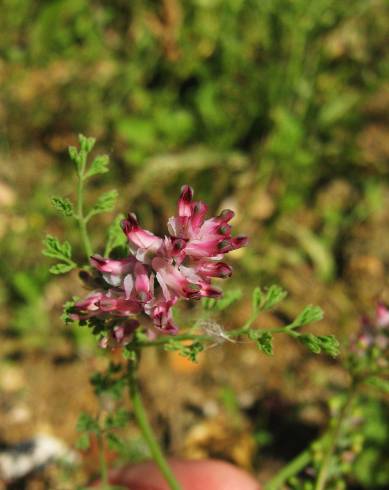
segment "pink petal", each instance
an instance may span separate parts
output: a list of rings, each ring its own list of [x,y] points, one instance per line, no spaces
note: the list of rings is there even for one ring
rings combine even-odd
[[[187,298],[191,298],[200,297],[199,292],[200,288],[195,284],[190,283],[182,273],[171,263],[159,257],[153,258],[152,265],[153,269],[157,272],[157,279],[163,291],[163,293],[166,299],[170,299],[171,295],[170,291],[180,296]]]
[[[130,274],[126,275],[123,281],[123,285],[126,297],[128,300],[131,296],[132,292],[134,288],[134,279],[132,275],[133,274]]]
[[[186,185],[184,185],[181,189],[181,194],[178,203],[178,215],[181,217],[190,217],[192,214],[192,206],[191,206],[193,195],[193,190],[190,186]]]
[[[219,247],[220,240],[218,238],[205,241],[207,240],[190,240],[187,244],[185,249],[185,253],[190,256],[197,258],[207,257],[211,257],[218,254],[224,252]]]
[[[244,247],[245,246],[248,244],[248,237],[244,236],[238,236],[231,239],[231,243],[233,248],[233,250]]]
[[[142,249],[146,249],[150,251],[155,252],[161,247],[162,243],[162,239],[158,237],[152,233],[139,227],[139,225],[135,215],[133,214],[128,214],[127,220],[123,220],[121,224],[123,230],[127,236],[128,240],[134,245]]]
[[[131,269],[134,264],[135,259],[131,256],[125,259],[121,259],[117,260],[113,259],[105,258],[99,255],[95,255],[90,258],[91,265],[100,271],[108,273],[117,274],[117,275],[126,273]]]
[[[224,278],[232,276],[232,267],[227,264],[223,262],[209,261],[203,261],[197,266],[197,270],[199,273],[208,277],[215,277]]]
[[[141,301],[146,301],[151,299],[150,294],[150,280],[148,276],[146,267],[142,263],[138,263],[135,267],[135,288]]]
[[[378,303],[376,307],[376,321],[378,326],[381,327],[385,327],[389,325],[389,311],[387,307],[382,303]]]
[[[197,202],[192,205],[192,215],[190,219],[190,224],[192,231],[193,234],[197,234],[204,222],[205,217],[208,210],[208,206],[204,203],[200,201]]]

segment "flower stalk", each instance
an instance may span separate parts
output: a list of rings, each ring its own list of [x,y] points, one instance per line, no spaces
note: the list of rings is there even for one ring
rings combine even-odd
[[[270,480],[265,486],[265,490],[276,490],[281,489],[284,483],[304,469],[310,462],[312,458],[311,450],[312,449],[308,448],[302,452],[291,461],[278,472],[275,477]]]
[[[332,428],[329,432],[323,459],[320,468],[315,486],[315,490],[325,490],[328,478],[334,452],[336,451],[338,440],[340,436],[344,422],[348,414],[357,392],[358,381],[354,379],[347,393],[346,398],[342,406],[338,415],[334,421],[334,424]]]
[[[77,212],[75,216],[79,227],[81,238],[85,252],[88,263],[89,259],[93,253],[93,251],[87,229],[87,221],[84,215],[84,179],[86,163],[86,155],[82,154],[80,157],[80,162],[77,173],[78,180],[77,187]]]
[[[129,361],[127,370],[128,374],[128,384],[130,397],[135,418],[149,449],[153,459],[163,475],[171,490],[183,490],[176,479],[163,453],[148,419],[142,400],[137,379],[136,370],[137,368],[136,361]]]
[[[107,464],[105,456],[104,434],[102,432],[97,435],[97,441],[99,457],[100,472],[101,482],[101,490],[110,490],[111,488],[109,484]]]

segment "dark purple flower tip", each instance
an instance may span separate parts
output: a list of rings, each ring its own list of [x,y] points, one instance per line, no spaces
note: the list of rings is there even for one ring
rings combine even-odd
[[[106,260],[106,259],[98,255],[95,255],[90,257],[90,262],[92,266],[98,268],[105,265],[107,261]]]
[[[217,272],[217,277],[224,278],[230,277],[232,274],[232,267],[225,263],[221,262],[218,263]]]
[[[125,233],[129,233],[134,230],[136,230],[139,226],[136,216],[134,213],[129,213],[126,220],[122,220],[121,225],[122,228]]]
[[[207,297],[213,298],[217,298],[221,296],[222,295],[222,291],[220,289],[210,285],[204,285],[201,291],[201,295]]]
[[[191,299],[199,299],[201,296],[201,288],[202,287],[197,284],[192,283],[188,283],[186,287],[183,288],[183,292],[186,298]]]
[[[247,245],[248,241],[248,237],[240,235],[231,239],[231,243],[234,249],[240,248]]]
[[[174,251],[178,252],[184,249],[186,245],[186,241],[183,239],[174,239],[173,242],[173,247]]]
[[[200,274],[202,274],[206,277],[214,277],[225,278],[231,276],[232,272],[232,267],[227,264],[223,262],[215,262],[212,261],[201,264],[198,270]]]
[[[232,250],[231,241],[232,240],[226,239],[225,240],[221,240],[217,245],[218,251],[221,253],[226,253]]]
[[[197,202],[193,204],[193,214],[201,213],[205,214],[207,212],[208,208],[206,204],[200,201]]]
[[[184,202],[185,203],[189,203],[192,201],[194,193],[193,189],[188,185],[184,185],[183,187],[182,185],[181,191],[180,200]]]
[[[232,210],[226,209],[222,211],[218,217],[224,222],[226,223],[232,219],[235,215],[235,214]]]
[[[226,235],[230,234],[231,230],[231,226],[226,223],[225,223],[219,227],[217,231],[218,231],[218,233],[222,235]]]

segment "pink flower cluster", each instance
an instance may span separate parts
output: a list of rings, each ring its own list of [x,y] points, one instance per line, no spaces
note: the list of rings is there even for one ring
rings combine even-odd
[[[169,219],[168,224],[169,234],[163,238],[141,228],[134,214],[130,214],[122,223],[122,228],[128,239],[130,254],[127,258],[116,260],[95,255],[91,257],[91,265],[101,273],[108,288],[94,291],[83,300],[76,303],[73,317],[82,320],[94,317],[117,319],[108,338],[103,339],[103,346],[112,345],[124,345],[130,341],[132,333],[139,324],[134,318],[137,314],[144,312],[150,318],[157,331],[172,334],[178,332],[172,318],[172,308],[180,298],[187,299],[198,299],[202,297],[220,297],[221,291],[212,284],[212,277],[225,278],[231,276],[232,268],[222,261],[224,254],[247,245],[247,238],[242,236],[232,237],[230,221],[234,215],[233,211],[225,210],[218,216],[206,220],[207,205],[200,201],[193,201],[193,189],[187,185],[182,188],[178,204],[178,215]]]
[[[376,306],[375,316],[374,320],[365,315],[362,319],[360,330],[352,343],[352,351],[358,356],[362,356],[371,349],[376,348],[380,351],[384,351],[389,345],[389,309],[382,303],[378,303]]]

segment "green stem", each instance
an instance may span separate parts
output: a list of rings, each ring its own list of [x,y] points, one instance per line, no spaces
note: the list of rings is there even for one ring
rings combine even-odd
[[[102,490],[107,490],[110,488],[109,484],[108,475],[107,462],[106,464],[104,445],[104,435],[103,433],[99,433],[97,437],[99,459],[101,482],[101,486]]]
[[[213,340],[211,336],[207,335],[185,334],[180,334],[182,335],[177,335],[173,337],[169,336],[163,336],[159,337],[154,340],[150,341],[146,340],[135,340],[133,344],[132,344],[134,348],[138,348],[160,346],[170,342],[172,338],[176,341],[184,341],[188,340],[199,341],[199,342]]]
[[[77,197],[77,212],[76,219],[77,219],[84,248],[88,261],[93,252],[87,229],[86,219],[84,215],[83,204],[83,187],[84,179],[85,161],[81,166],[78,174]]]
[[[356,394],[357,381],[353,380],[344,402],[336,419],[332,428],[329,433],[327,445],[316,483],[315,490],[325,490],[328,478],[332,458],[337,446],[338,439],[340,435],[343,423]]]
[[[129,391],[134,415],[139,427],[151,453],[153,459],[157,465],[168,484],[171,490],[182,490],[164,456],[151,426],[148,420],[146,413],[140,394],[136,376],[134,363],[130,361],[128,364],[128,375]]]
[[[134,348],[159,346],[170,342],[172,338],[171,336],[163,336],[151,341],[145,340],[135,340],[133,344],[132,344]],[[215,340],[214,336],[210,335],[186,334],[183,334],[172,337],[176,341],[185,341],[190,340],[202,342],[211,341]],[[294,336],[298,336],[297,332],[294,332],[287,327],[280,327],[278,328],[258,329],[262,333],[272,333],[270,334],[285,333]],[[226,336],[230,338],[239,337],[240,335],[247,334],[247,327],[245,326],[235,330],[231,330],[226,332]]]
[[[308,465],[312,458],[311,448],[308,448],[297,456],[277,473],[277,475],[268,482],[265,486],[265,490],[278,490],[288,479],[297,474]]]

